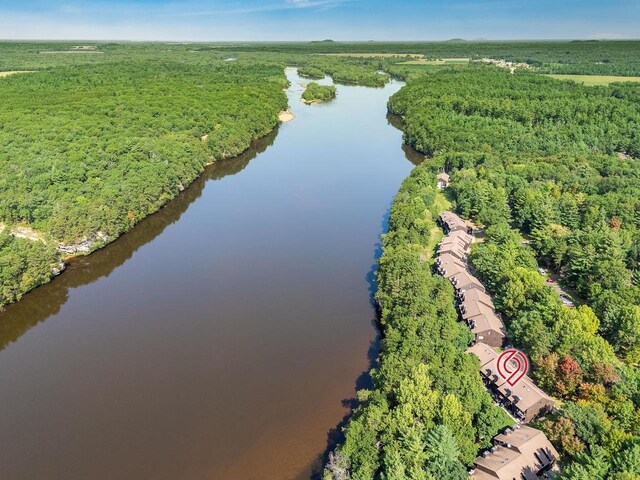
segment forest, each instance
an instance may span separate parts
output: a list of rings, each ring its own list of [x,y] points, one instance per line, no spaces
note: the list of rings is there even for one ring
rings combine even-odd
[[[632,84],[614,84],[608,87],[588,87],[571,82],[562,82],[525,72],[510,73],[493,67],[471,67],[415,77],[389,101],[389,110],[404,117],[406,142],[432,157],[418,169],[445,170],[451,174],[450,194],[458,212],[483,226],[486,238],[472,250],[470,261],[495,296],[495,303],[507,321],[509,341],[529,354],[533,362],[532,377],[550,393],[563,401],[561,409],[539,424],[563,455],[563,480],[637,478],[640,472],[640,377],[637,366],[640,359],[640,216],[640,168],[639,163],[640,87]],[[537,270],[540,265],[551,271],[574,297],[577,308],[563,306],[557,293]]]
[[[315,67],[309,66],[303,66],[297,69],[300,76],[312,79],[323,79],[325,76],[324,72],[320,69]]]
[[[277,125],[279,111],[286,109],[288,101],[282,90],[287,81],[278,63],[212,62],[206,65],[150,60],[50,68],[39,72],[0,78],[0,143],[2,150],[0,185],[0,221],[10,229],[18,225],[34,230],[40,239],[33,241],[4,239],[1,257],[11,259],[11,269],[2,269],[0,305],[16,300],[23,293],[52,276],[48,263],[58,263],[51,255],[51,245],[59,246],[64,253],[82,253],[93,250],[130,229],[141,219],[157,210],[192,182],[210,162],[240,154],[256,139],[265,135]]]

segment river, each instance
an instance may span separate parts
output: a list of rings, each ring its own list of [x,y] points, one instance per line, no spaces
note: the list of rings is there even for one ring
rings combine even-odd
[[[35,290],[0,314],[0,472],[2,480],[203,480],[214,479],[251,480],[308,479],[321,463],[321,458],[347,411],[358,382],[362,383],[376,347],[375,314],[371,304],[372,274],[389,205],[403,178],[422,157],[402,146],[402,136],[386,116],[386,100],[403,85],[395,81],[380,89],[338,85],[338,98],[327,104],[307,106],[300,103],[300,79],[294,70],[286,69],[292,85],[288,100],[297,119],[282,125],[238,158],[217,162],[175,200],[103,250],[72,262],[66,272],[49,284]]]

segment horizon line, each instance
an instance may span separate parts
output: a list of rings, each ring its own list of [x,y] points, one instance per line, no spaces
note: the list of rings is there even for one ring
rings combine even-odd
[[[74,42],[78,41],[91,42],[118,42],[141,43],[174,43],[178,44],[193,43],[461,43],[506,42],[559,42],[582,41],[607,42],[612,41],[640,41],[640,37],[608,38],[597,38],[591,37],[577,38],[519,38],[497,39],[486,38],[474,39],[469,40],[460,38],[443,39],[439,40],[430,39],[394,40],[390,39],[378,40],[371,39],[363,40],[350,40],[328,39],[319,40],[315,39],[303,40],[197,40],[161,39],[149,40],[118,38],[104,38],[100,39],[84,38],[67,38],[63,39],[57,38],[4,38],[0,37],[0,42]]]

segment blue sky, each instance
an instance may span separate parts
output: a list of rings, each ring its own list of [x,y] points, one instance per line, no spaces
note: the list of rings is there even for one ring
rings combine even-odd
[[[0,39],[110,39],[191,41],[242,40],[308,40],[330,38],[338,40],[443,40],[452,38],[479,39],[640,38],[640,0],[351,0],[188,0],[179,2],[162,0],[102,0],[90,1],[0,0]]]

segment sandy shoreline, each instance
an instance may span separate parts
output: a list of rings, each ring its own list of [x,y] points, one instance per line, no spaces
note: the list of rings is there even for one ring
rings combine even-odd
[[[295,116],[291,111],[287,109],[288,110],[281,111],[278,116],[279,120],[284,123],[288,122],[294,119],[296,117]]]

